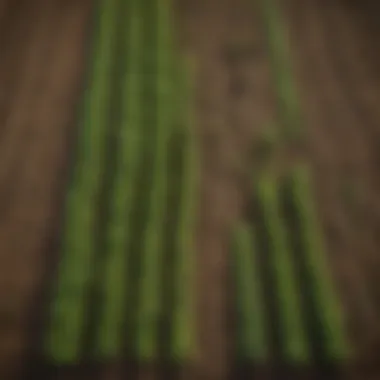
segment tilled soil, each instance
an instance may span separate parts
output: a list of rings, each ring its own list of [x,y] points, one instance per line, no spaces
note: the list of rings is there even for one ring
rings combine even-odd
[[[228,271],[229,267],[227,251],[230,228],[241,212],[243,205],[243,197],[249,186],[246,167],[250,167],[252,142],[262,128],[272,123],[274,111],[274,95],[270,85],[269,67],[265,49],[265,36],[249,2],[244,0],[200,1],[178,1],[178,17],[182,28],[183,44],[188,55],[196,57],[197,67],[196,109],[198,130],[201,149],[202,170],[199,235],[198,244],[198,291],[199,307],[200,367],[204,379],[223,379],[233,375],[231,371],[234,365],[233,347],[230,343],[234,333],[233,324],[230,316],[231,302]]]
[[[46,276],[46,268],[55,259],[54,240],[57,234],[77,102],[82,83],[87,23],[91,7],[91,0],[2,0],[0,4],[0,373],[0,379],[18,378],[35,339],[34,318]],[[282,4],[291,38],[295,69],[308,136],[308,149],[305,156],[313,165],[318,203],[327,238],[330,260],[345,308],[351,339],[359,349],[360,361],[351,372],[359,379],[378,379],[380,374],[374,362],[380,343],[379,303],[378,256],[380,216],[378,166],[380,160],[378,145],[380,113],[378,35],[375,2],[299,0],[283,0]],[[263,129],[270,127],[276,119],[274,90],[271,81],[265,35],[257,10],[248,0],[176,0],[177,25],[182,49],[196,60],[196,126],[201,146],[202,164],[198,235],[198,311],[199,359],[195,373],[185,373],[185,378],[204,379],[235,379],[233,346],[234,328],[230,310],[232,300],[227,252],[229,231],[244,207],[252,162],[251,149]],[[130,370],[116,366],[96,373],[96,377],[118,379],[125,377]],[[70,373],[61,373],[53,378],[74,378]],[[141,377],[154,378],[150,368]],[[85,378],[83,373],[76,371],[75,378]],[[94,372],[85,377],[95,378]],[[312,378],[308,372],[303,378]]]
[[[78,95],[83,56],[86,19],[89,13],[89,1],[77,2],[40,0],[36,1],[8,1],[3,8],[1,42],[0,80],[2,93],[0,108],[0,254],[1,262],[0,287],[1,291],[0,302],[1,317],[0,332],[0,379],[14,379],[22,368],[22,364],[31,343],[31,314],[40,291],[47,261],[51,252],[47,250],[61,204],[61,191],[66,159],[69,153],[68,144],[73,115],[73,107]]]

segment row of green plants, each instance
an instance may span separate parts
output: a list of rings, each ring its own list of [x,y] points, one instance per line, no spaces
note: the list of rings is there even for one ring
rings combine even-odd
[[[154,8],[150,10],[156,17],[156,24],[152,23],[155,28],[149,28],[149,35],[154,42],[149,52],[156,67],[150,83],[154,103],[152,117],[147,120],[152,122],[155,128],[151,130],[152,145],[148,146],[152,153],[152,180],[147,196],[147,224],[143,236],[142,261],[140,281],[139,285],[141,290],[137,319],[137,350],[140,358],[148,359],[157,356],[158,346],[157,338],[159,326],[158,322],[163,311],[160,310],[163,293],[162,282],[160,276],[163,264],[163,257],[164,219],[167,199],[166,195],[168,182],[168,169],[167,165],[169,154],[169,139],[173,126],[173,118],[171,90],[170,73],[173,67],[170,63],[169,44],[171,39],[170,20],[167,5],[163,2],[154,2]],[[149,22],[147,18],[143,17],[145,21]],[[144,154],[150,155],[150,151]]]
[[[320,325],[323,329],[323,337],[325,341],[325,348],[328,357],[342,359],[346,358],[349,354],[349,346],[344,331],[341,305],[338,299],[336,289],[328,262],[326,249],[321,226],[318,221],[316,206],[313,198],[313,190],[311,172],[308,166],[304,164],[299,164],[293,171],[284,185],[284,192],[285,202],[289,202],[289,220],[294,227],[292,231],[293,235],[293,239],[304,254],[305,267],[307,268],[313,301],[316,305],[316,309],[320,320]]]
[[[273,149],[294,148],[289,142],[296,141],[304,133],[294,80],[292,75],[290,50],[285,27],[275,0],[263,0],[258,2],[266,35],[278,101],[278,131],[269,135],[258,150],[261,160],[253,182],[253,188],[249,206],[243,221],[239,222],[234,231],[232,251],[234,273],[236,288],[237,332],[239,359],[260,364],[278,361],[292,365],[334,363],[348,359],[351,352],[345,331],[341,305],[327,260],[327,254],[314,200],[311,171],[305,161],[296,163],[282,174],[276,172],[272,157]]]
[[[171,355],[182,361],[188,357],[194,358],[196,354],[195,308],[195,256],[196,248],[193,234],[196,229],[196,219],[198,203],[199,185],[199,152],[195,130],[195,119],[193,115],[191,97],[194,92],[193,88],[194,78],[194,62],[189,59],[183,61],[179,71],[179,86],[183,99],[177,107],[177,116],[180,126],[184,122],[184,129],[179,131],[183,142],[181,166],[182,166],[179,184],[177,221],[174,242],[174,250],[177,254],[174,265],[175,269],[173,287],[174,308],[171,329],[172,342]],[[182,119],[185,114],[187,119]]]
[[[101,180],[106,169],[105,165],[106,142],[108,118],[108,100],[111,96],[111,79],[113,63],[113,53],[117,32],[115,20],[120,5],[118,0],[112,0],[104,3],[98,17],[93,44],[93,54],[90,79],[84,94],[83,112],[79,121],[79,133],[76,154],[76,161],[67,195],[59,269],[59,278],[51,308],[50,329],[47,337],[46,347],[49,353],[57,362],[67,362],[74,361],[80,354],[82,332],[84,328],[88,303],[88,296],[92,285],[94,256],[96,251],[94,236],[97,204],[100,198]]]
[[[285,139],[298,139],[304,137],[304,127],[302,120],[296,88],[296,82],[293,74],[292,63],[292,58],[289,34],[287,31],[287,26],[281,16],[281,9],[278,0],[257,0],[257,7],[258,11],[262,16],[263,28],[266,34],[267,43],[270,62],[272,68],[273,82],[276,92],[277,97],[278,115],[283,127],[281,132]]]
[[[238,353],[240,358],[245,361],[265,362],[269,354],[268,337],[268,327],[266,326],[267,318],[265,310],[262,272],[259,267],[260,261],[256,247],[256,234],[252,226],[245,222],[241,222],[235,227],[231,250],[232,251],[234,274],[234,282],[236,285],[236,297],[238,342]]]
[[[292,259],[287,237],[286,232],[286,222],[280,212],[280,202],[277,184],[275,180],[263,174],[257,181],[255,188],[256,201],[257,205],[256,210],[256,218],[258,223],[264,227],[259,229],[263,242],[260,247],[262,251],[271,256],[270,263],[274,271],[273,282],[274,291],[273,296],[279,304],[279,312],[282,317],[280,321],[280,327],[282,331],[281,342],[284,346],[284,350],[289,358],[289,360],[296,361],[304,360],[308,355],[307,345],[304,332],[302,328],[302,320],[300,312],[300,290],[297,286],[295,269],[292,263]]]
[[[124,32],[127,36],[125,43],[126,64],[124,77],[120,78],[122,85],[122,91],[121,95],[123,106],[121,116],[119,138],[119,147],[116,157],[116,169],[114,173],[114,182],[110,196],[110,210],[108,224],[106,231],[106,257],[104,268],[104,277],[100,285],[100,291],[104,304],[101,313],[97,333],[96,342],[97,354],[101,357],[110,357],[118,355],[123,348],[123,332],[127,310],[126,303],[129,289],[128,272],[128,266],[132,258],[130,250],[130,242],[133,238],[132,233],[133,216],[132,212],[135,192],[140,190],[137,188],[142,149],[143,134],[142,121],[143,105],[141,101],[141,93],[143,73],[141,67],[143,43],[142,38],[142,27],[139,6],[135,1],[130,1],[129,14]]]
[[[163,319],[170,318],[170,360],[190,360],[195,348],[193,321],[193,273],[194,248],[193,244],[194,202],[198,172],[196,158],[197,145],[191,122],[189,75],[185,62],[176,54],[171,26],[170,4],[164,1],[152,0],[128,0],[127,6],[123,0],[99,1],[98,22],[94,38],[89,81],[85,95],[83,112],[80,121],[76,160],[67,196],[59,266],[51,304],[45,350],[46,355],[57,364],[75,364],[87,356],[100,360],[119,357],[129,354],[135,359],[145,361],[157,360],[160,354],[160,328]],[[168,228],[173,232],[170,236],[174,261],[170,275],[174,300],[172,310],[165,310],[163,282],[166,237]],[[120,111],[116,117],[110,115],[115,87],[115,62],[122,59],[125,64],[123,74],[118,78]],[[116,135],[115,161],[111,179],[107,178],[109,133],[111,127]],[[178,159],[182,166],[173,171],[170,164],[173,135],[179,135]],[[109,188],[106,214],[98,215],[102,186],[107,179]],[[171,202],[177,203],[175,225],[166,225],[167,214],[171,209]],[[91,353],[84,352],[85,336],[90,334]],[[179,177],[180,183],[174,190],[169,187],[173,176]],[[120,35],[125,35],[123,47],[115,43]],[[99,246],[98,234],[104,234],[104,244]],[[97,229],[97,224],[102,217],[103,230]],[[120,13],[124,13],[122,23],[117,23]],[[91,326],[88,321],[95,315],[95,323]],[[95,296],[97,303],[91,301]]]
[[[346,338],[341,308],[328,264],[326,251],[323,245],[323,238],[314,208],[310,175],[306,166],[298,165],[283,179],[268,179],[267,173],[255,181],[256,185],[252,196],[249,216],[236,227],[233,238],[232,256],[234,260],[235,275],[237,287],[237,303],[239,355],[241,359],[266,364],[273,355],[280,354],[275,358],[290,364],[310,364],[318,354],[326,362],[342,361],[349,357],[349,345]],[[275,304],[275,309],[267,305],[269,296]],[[322,352],[316,353],[316,344]],[[318,338],[322,342],[313,342]]]

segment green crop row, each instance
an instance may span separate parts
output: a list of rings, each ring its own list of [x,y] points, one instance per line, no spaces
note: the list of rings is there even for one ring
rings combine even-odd
[[[96,347],[100,357],[110,357],[118,355],[123,351],[124,326],[127,313],[126,302],[128,291],[128,283],[127,279],[128,265],[131,259],[129,251],[133,221],[132,210],[137,181],[139,164],[141,157],[142,127],[141,129],[143,106],[140,96],[142,83],[141,61],[142,39],[142,18],[139,14],[139,0],[130,0],[127,36],[125,49],[127,59],[124,76],[122,80],[122,101],[123,105],[119,137],[119,145],[114,182],[112,188],[109,219],[106,232],[106,247],[107,253],[104,271],[104,279],[100,285],[102,297],[104,303],[99,323]]]
[[[112,358],[123,355],[125,346],[133,347],[131,354],[142,360],[157,359],[160,342],[159,331],[163,318],[168,318],[163,311],[163,285],[165,237],[169,228],[165,223],[170,205],[169,193],[179,198],[175,230],[172,238],[174,248],[173,283],[174,302],[171,316],[171,357],[175,360],[191,359],[194,351],[193,299],[193,238],[197,175],[196,142],[189,108],[191,91],[184,83],[188,73],[181,60],[175,55],[170,16],[170,3],[156,0],[128,0],[128,13],[120,30],[115,26],[123,2],[118,0],[100,2],[99,10],[100,26],[95,39],[92,75],[86,95],[78,145],[77,160],[66,204],[66,227],[63,232],[62,259],[59,269],[58,288],[53,300],[50,329],[47,335],[46,354],[57,363],[75,363],[81,359],[84,330],[88,329],[87,318],[91,312],[99,315],[96,326],[90,326],[96,359]],[[107,168],[107,129],[115,127],[118,133],[115,168],[107,185],[110,189],[105,230],[104,255],[95,275],[94,270],[98,249],[96,235],[96,221],[99,217],[98,203]],[[120,117],[115,118],[111,114],[111,76],[114,72],[114,62],[120,58],[126,61],[120,84]],[[180,132],[175,128],[176,122],[185,127],[182,132],[180,173],[170,171],[171,147],[169,143],[173,134]],[[95,309],[89,310],[91,290],[95,289],[100,302]],[[181,182],[177,190],[169,189],[172,176],[180,176]],[[125,34],[125,46],[115,46],[116,35]],[[141,243],[132,245],[136,238],[136,222],[141,228]],[[138,279],[128,277],[138,260]],[[136,204],[141,212],[136,221]],[[136,302],[130,300],[130,294],[136,294]],[[125,342],[131,336],[136,342]]]
[[[174,294],[174,303],[172,333],[172,341],[171,354],[178,360],[183,361],[194,356],[195,352],[194,305],[194,280],[195,260],[194,255],[196,251],[194,244],[195,218],[197,205],[198,179],[198,148],[195,134],[191,107],[192,103],[191,99],[193,92],[190,82],[194,78],[194,74],[188,62],[185,62],[179,74],[184,80],[180,81],[180,93],[181,105],[178,109],[181,124],[185,124],[184,136],[185,143],[182,155],[181,183],[179,188],[180,192],[179,196],[178,223],[175,239],[175,250],[176,254],[175,265],[175,277],[173,286]]]
[[[289,37],[283,20],[280,14],[279,7],[276,0],[258,0],[267,37],[276,94],[278,99],[279,117],[285,129],[285,134],[297,138],[302,134],[302,126],[301,115],[293,73],[291,61],[291,55],[289,43]]]
[[[50,356],[59,362],[67,362],[75,360],[79,356],[81,345],[81,336],[85,321],[85,314],[87,306],[87,299],[90,289],[93,273],[92,269],[95,242],[93,236],[95,225],[97,204],[100,196],[101,180],[105,170],[106,139],[109,104],[108,100],[111,94],[110,80],[113,63],[113,44],[117,32],[114,21],[117,16],[120,0],[109,0],[102,5],[98,13],[99,20],[94,41],[93,52],[93,61],[90,80],[85,93],[83,115],[80,121],[78,143],[78,149],[75,168],[67,196],[61,253],[62,257],[59,270],[59,277],[52,308],[51,325],[50,333],[47,338],[46,346]]]
[[[272,339],[276,339],[275,334],[280,335],[280,342],[276,342],[288,362],[305,362],[312,358],[318,360],[322,349],[323,358],[330,361],[347,358],[350,351],[345,335],[340,307],[329,270],[323,245],[323,238],[314,207],[309,169],[303,165],[294,167],[283,182],[272,179],[263,173],[255,187],[255,192],[253,201],[257,236],[254,255],[265,258],[255,273],[260,272],[262,278],[266,275],[270,277],[270,281],[264,285],[274,292],[274,296],[266,289],[266,297],[275,297],[276,308],[267,312],[274,314],[278,310],[279,316],[273,316],[272,320],[278,321],[279,331],[273,334]],[[280,13],[279,4],[274,0],[260,0],[259,5],[268,43],[278,107],[278,124],[283,126],[285,134],[292,138],[300,138],[304,133],[294,79],[292,73],[289,38]],[[246,306],[248,289],[241,284],[250,283],[252,288],[251,302],[257,303],[257,285],[247,279],[252,275],[243,270],[243,262],[252,267],[240,251],[248,251],[247,246],[252,246],[246,231],[240,231],[236,238],[239,242],[234,251],[242,278],[237,278],[239,289],[243,294],[239,296],[238,310],[252,315],[254,306]],[[242,321],[244,331],[240,333],[245,343],[245,355],[249,356],[252,351],[252,332],[260,328],[260,324],[251,316],[244,315]],[[265,266],[271,266],[270,275],[262,273],[268,270]],[[268,171],[268,166],[264,164],[261,173]],[[261,337],[257,343],[262,347]],[[324,342],[315,343],[316,338]]]
[[[265,175],[258,179],[253,197],[253,210],[256,235],[243,223],[237,227],[232,251],[237,289],[238,340],[240,344],[240,357],[261,363],[269,358],[267,348],[270,343],[268,333],[264,335],[266,326],[262,320],[274,320],[279,329],[279,341],[273,343],[280,348],[281,356],[287,363],[300,364],[310,363],[310,360],[322,360],[334,363],[347,359],[350,353],[349,345],[345,333],[341,308],[327,263],[322,235],[313,202],[310,175],[307,166],[299,165],[282,181],[273,179]],[[270,263],[270,279],[275,282],[269,285],[264,280],[267,275],[263,260]],[[273,297],[277,308],[269,310],[264,297]],[[318,357],[313,355],[320,355],[316,347],[321,347],[323,355]],[[315,338],[321,340],[316,346]]]
[[[275,274],[275,296],[279,306],[279,320],[281,335],[282,352],[288,361],[293,362],[303,362],[308,360],[309,356],[309,349],[305,332],[305,322],[302,315],[301,294],[302,290],[298,287],[295,267],[291,255],[288,238],[286,232],[286,226],[280,212],[280,196],[278,183],[272,178],[263,176],[258,182],[255,188],[258,205],[258,222],[263,225],[267,246],[260,248],[270,255],[272,268]]]
[[[153,176],[148,195],[148,218],[143,240],[142,262],[139,288],[140,293],[137,322],[137,356],[143,360],[157,357],[158,351],[158,339],[159,323],[163,312],[161,308],[162,288],[161,274],[163,269],[164,225],[168,186],[168,166],[169,140],[173,125],[172,97],[173,83],[169,80],[172,67],[170,60],[169,48],[171,38],[170,20],[167,3],[154,1],[154,9],[156,28],[151,35],[152,41],[152,59],[155,63],[155,76],[152,88],[154,107],[154,126],[155,130],[152,130],[153,148]]]
[[[329,360],[339,359],[346,359],[349,355],[349,345],[345,335],[341,306],[336,293],[332,276],[327,260],[326,251],[324,247],[322,231],[319,225],[313,199],[313,195],[309,168],[305,165],[298,165],[292,171],[284,184],[284,193],[290,205],[289,213],[291,213],[294,226],[292,232],[298,241],[303,254],[303,258],[309,281],[309,285],[312,290],[312,297],[318,311],[318,316],[323,330],[322,335],[325,344],[326,356]]]
[[[235,228],[232,247],[234,274],[236,284],[237,300],[236,304],[238,317],[236,322],[238,327],[238,346],[239,356],[245,361],[255,361],[261,363],[266,361],[269,353],[268,336],[267,311],[265,310],[262,278],[262,274],[259,267],[258,252],[253,230],[243,223]]]

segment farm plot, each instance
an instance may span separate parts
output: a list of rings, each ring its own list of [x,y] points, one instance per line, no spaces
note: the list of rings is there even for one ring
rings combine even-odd
[[[351,358],[347,332],[344,326],[343,311],[326,261],[327,257],[318,216],[315,210],[311,172],[302,153],[302,141],[298,138],[304,135],[290,64],[286,38],[275,2],[263,0],[261,7],[264,24],[267,31],[269,50],[272,57],[272,66],[278,106],[278,128],[270,139],[265,141],[267,153],[253,177],[253,195],[247,207],[245,218],[236,229],[231,254],[234,261],[237,302],[235,306],[237,311],[236,324],[241,327],[237,332],[238,346],[238,359],[241,366],[271,367],[278,371],[308,369],[317,372],[331,371],[333,366],[339,367]],[[292,152],[285,167],[279,167],[271,155],[273,149]]]
[[[282,180],[270,179],[267,175],[258,180],[246,219],[234,234],[234,245],[231,253],[235,268],[237,299],[237,324],[240,328],[237,336],[240,349],[238,353],[239,362],[246,365],[250,363],[259,367],[272,366],[294,370],[312,368],[316,371],[331,370],[332,365],[341,365],[350,358],[350,351],[342,317],[342,310],[333,285],[330,272],[326,265],[326,253],[323,247],[313,204],[308,170],[303,167],[297,167]]]
[[[308,154],[315,178],[314,185],[320,215],[330,256],[330,263],[335,274],[345,308],[349,335],[355,346],[358,368],[356,376],[360,379],[379,376],[376,361],[371,353],[377,351],[379,339],[379,298],[377,292],[379,288],[378,275],[378,207],[378,174],[376,162],[379,118],[378,107],[379,98],[378,85],[378,53],[372,39],[377,33],[369,9],[371,5],[365,2],[360,7],[352,2],[337,2],[333,7],[326,7],[315,1],[302,2],[293,1],[281,4],[287,17],[294,54],[293,58],[302,95],[308,137]],[[362,18],[365,13],[366,27]],[[309,76],[310,71],[315,75]]]
[[[171,29],[170,4],[156,1],[113,1],[101,1],[97,13],[98,21],[93,46],[94,54],[81,117],[75,161],[65,206],[65,215],[61,241],[61,258],[58,269],[58,281],[54,288],[44,350],[49,360],[59,365],[71,365],[94,359],[98,361],[129,357],[142,362],[156,362],[160,359],[179,363],[191,360],[195,349],[193,310],[193,249],[194,199],[197,179],[196,140],[190,127],[190,111],[187,103],[191,100],[187,80],[187,64],[176,53]]]
[[[238,354],[238,365],[259,379],[261,367],[272,367],[268,378],[282,378],[289,367],[301,368],[301,378],[321,378],[312,367],[332,361],[335,366],[348,357],[335,287],[345,307],[345,323],[356,354],[363,360],[355,378],[362,380],[378,379],[379,326],[379,202],[378,160],[379,90],[376,8],[373,1],[278,0],[288,17],[282,21],[270,1],[232,0],[174,0],[172,6],[180,9],[176,31],[199,62],[197,81],[197,135],[200,139],[200,157],[187,107],[189,94],[181,60],[175,54],[164,20],[169,17],[163,3],[103,0],[98,14],[82,113],[73,130],[79,130],[69,193],[63,206],[66,159],[71,153],[68,133],[80,75],[86,20],[95,0],[0,0],[1,38],[0,80],[2,89],[0,108],[0,261],[0,378],[17,379],[26,366],[27,378],[102,379],[136,378],[128,369],[127,357],[148,368],[137,376],[151,379],[161,376],[151,362],[179,362],[199,349],[199,372],[190,378],[213,380],[227,379]],[[41,327],[30,315],[44,313],[39,297],[47,281],[45,277],[56,276],[44,336],[44,358],[55,365],[52,377],[32,374],[24,359],[32,352],[34,368],[35,338]],[[291,30],[292,58],[302,97],[297,99],[285,46],[288,42],[281,25]],[[55,236],[61,207],[65,209],[60,255],[55,254]],[[193,330],[193,256],[197,256],[196,287],[197,329]],[[201,211],[195,239],[197,249],[191,248],[194,208]],[[244,221],[240,219],[230,252],[227,240],[244,205]],[[51,265],[58,255],[62,260],[52,276]],[[200,180],[199,200],[192,188]],[[252,139],[256,145],[254,162],[251,158]],[[232,312],[239,323],[227,323]],[[166,46],[165,53],[159,54],[158,46]],[[332,268],[335,282],[328,279]],[[232,287],[228,272],[235,276]],[[201,341],[195,346],[194,335]],[[165,106],[168,97],[172,108]]]

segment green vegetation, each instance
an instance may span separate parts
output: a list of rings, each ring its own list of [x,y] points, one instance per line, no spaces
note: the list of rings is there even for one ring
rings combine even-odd
[[[141,116],[143,111],[140,97],[142,82],[141,64],[142,36],[141,18],[138,12],[138,1],[131,0],[130,12],[127,22],[127,44],[128,50],[124,78],[121,78],[123,86],[122,95],[122,101],[124,105],[120,125],[118,158],[110,204],[111,210],[106,234],[107,238],[106,243],[107,254],[104,271],[104,280],[100,286],[104,302],[99,326],[97,350],[102,357],[111,357],[121,353],[123,347],[124,331],[124,325],[126,317],[127,280],[128,266],[130,259],[129,251],[133,221],[132,209],[137,180],[138,172],[138,165],[141,155],[141,148],[142,133],[141,126],[142,120]]]
[[[156,35],[151,36],[158,39],[151,45],[155,52],[156,72],[155,84],[153,89],[156,103],[155,112],[155,131],[152,131],[154,142],[153,165],[153,179],[150,190],[150,195],[148,200],[149,215],[143,241],[142,264],[141,281],[139,285],[141,290],[137,322],[138,339],[137,344],[137,355],[142,360],[156,358],[158,353],[158,337],[159,321],[162,315],[161,305],[162,293],[161,273],[162,271],[164,224],[167,196],[166,198],[168,179],[168,153],[170,132],[173,125],[173,115],[171,101],[171,93],[173,86],[169,79],[172,67],[168,48],[170,44],[170,21],[167,6],[160,2],[155,10],[157,26]]]
[[[93,237],[94,233],[97,206],[103,173],[106,169],[104,166],[105,160],[107,122],[109,105],[108,101],[111,92],[110,81],[112,63],[113,42],[116,36],[115,20],[119,6],[119,0],[109,0],[101,5],[99,12],[99,24],[97,32],[97,36],[94,40],[92,73],[91,80],[85,94],[83,114],[79,128],[78,148],[76,166],[67,196],[64,227],[62,242],[62,260],[60,266],[59,278],[54,301],[52,308],[51,329],[46,342],[46,350],[54,360],[60,362],[71,362],[77,360],[80,354],[82,332],[86,316],[87,298],[91,284],[95,241]]]
[[[179,215],[176,237],[175,254],[176,252],[175,265],[175,277],[173,288],[175,293],[172,334],[172,347],[171,351],[174,358],[182,361],[192,357],[195,353],[194,307],[194,290],[195,286],[194,282],[195,254],[194,244],[195,218],[197,206],[197,198],[193,195],[197,193],[198,187],[198,149],[193,122],[192,111],[188,105],[193,105],[190,98],[193,93],[189,81],[194,77],[188,62],[184,64],[186,70],[181,70],[180,78],[188,78],[188,81],[184,80],[183,88],[179,98],[183,100],[179,106],[179,110],[182,123],[186,127],[184,131],[185,141],[182,157],[183,157],[181,173],[180,200],[178,211]]]
[[[267,316],[263,299],[264,295],[258,257],[258,254],[251,229],[246,224],[240,224],[235,229],[234,234],[232,251],[236,284],[238,319],[236,322],[238,327],[239,356],[244,360],[252,360],[259,363],[265,362],[268,358],[268,348],[267,326],[266,322]]]
[[[274,78],[275,89],[278,97],[279,117],[284,128],[285,135],[296,139],[302,136],[303,128],[300,110],[295,83],[292,72],[291,57],[287,30],[280,14],[279,7],[276,0],[259,0],[260,7],[268,42],[269,50]]]
[[[262,319],[263,313],[273,323],[278,322],[279,326],[278,333],[274,325],[272,337],[273,349],[277,350],[279,344],[283,360],[289,364],[310,364],[309,359],[319,363],[321,359],[335,364],[335,360],[347,359],[350,351],[346,339],[340,306],[334,290],[334,286],[325,257],[322,234],[314,207],[309,169],[304,165],[297,166],[285,175],[285,182],[275,180],[274,176],[278,174],[275,150],[285,151],[295,148],[287,142],[304,142],[305,131],[302,122],[291,65],[291,57],[288,38],[276,0],[260,0],[259,4],[268,43],[278,103],[278,116],[275,124],[282,127],[275,132],[269,127],[264,130],[265,135],[256,145],[253,169],[255,173],[254,193],[251,205],[250,221],[243,221],[237,224],[232,254],[235,266],[238,306],[237,304],[240,349],[248,360],[259,362],[267,355],[261,351],[264,337],[258,334],[259,324],[254,318]],[[259,278],[263,281],[263,293],[270,298],[275,297],[274,302],[266,302],[261,310],[262,299],[258,299]],[[260,258],[261,265],[253,272],[252,256]],[[254,243],[250,228],[257,232]],[[255,225],[248,227],[245,223],[251,222]],[[316,343],[316,339],[324,341]]]
[[[321,321],[326,345],[326,354],[330,360],[347,358],[349,346],[344,332],[342,314],[338,298],[337,298],[331,274],[329,269],[321,231],[318,223],[316,210],[314,208],[309,168],[305,165],[298,165],[293,170],[286,185],[288,186],[287,193],[290,203],[290,211],[294,219],[294,233],[298,238],[305,262],[312,289],[313,301],[316,305],[318,312],[318,317]]]
[[[171,339],[171,359],[190,360],[195,350],[193,315],[194,246],[193,241],[197,176],[197,147],[191,116],[187,104],[190,100],[190,86],[178,86],[179,82],[186,82],[187,70],[175,52],[171,27],[170,3],[156,0],[131,0],[126,4],[119,0],[100,1],[98,13],[100,21],[99,29],[94,40],[94,54],[89,85],[85,95],[85,105],[81,121],[76,164],[66,204],[66,215],[58,282],[50,317],[51,324],[46,343],[46,354],[59,364],[72,364],[81,361],[84,342],[93,344],[97,360],[122,356],[127,345],[138,359],[151,361],[158,358],[160,328],[164,317],[163,290],[165,236],[169,236],[166,222],[168,212],[176,214],[175,232],[171,237],[175,261],[173,277],[174,310],[170,311]],[[176,173],[171,172],[169,159],[173,158],[169,142],[179,131],[176,127],[179,117],[182,130],[181,154],[184,163]],[[108,218],[104,221],[105,231],[98,231],[96,222],[103,217],[99,207],[101,190],[105,185],[111,190],[106,201]],[[121,104],[113,107],[111,95],[114,91],[113,85],[120,87]],[[109,151],[111,135],[106,131],[112,128],[118,133],[114,152]],[[178,209],[170,210],[170,196],[175,191],[180,201]],[[116,75],[115,64],[121,59],[124,63],[122,77],[111,80]],[[112,176],[105,177],[112,160],[107,156],[111,153],[116,156],[115,170],[111,170]],[[170,189],[171,176],[179,176],[181,182],[178,189]],[[129,10],[120,29],[116,22],[123,8]],[[116,36],[124,33],[124,46],[115,46]],[[136,218],[141,238],[141,244],[135,244]],[[98,234],[104,234],[105,238],[104,248],[97,246]],[[99,315],[94,326],[88,320],[89,315]],[[126,342],[130,334],[126,332],[133,331],[133,342]],[[132,274],[138,260],[138,275]],[[129,298],[136,293],[136,304]],[[93,298],[101,301],[95,305]],[[136,217],[137,207],[141,212]]]
[[[322,235],[313,202],[309,169],[306,165],[298,164],[283,181],[277,180],[268,173],[261,173],[257,180],[252,201],[254,228],[257,233],[254,237],[248,222],[241,222],[236,226],[231,254],[233,258],[236,288],[238,325],[238,338],[240,357],[257,364],[269,359],[270,354],[267,350],[268,335],[263,320],[272,319],[279,327],[279,341],[271,342],[279,346],[282,359],[289,364],[310,364],[310,360],[322,360],[326,363],[336,363],[349,358],[350,348],[345,334],[341,308],[336,293],[326,258]],[[274,298],[277,312],[263,300],[264,295]],[[265,279],[274,281],[272,288]],[[262,260],[266,260],[265,268]]]
[[[300,291],[298,287],[295,270],[290,253],[286,234],[285,225],[281,219],[279,199],[278,185],[275,180],[263,176],[259,181],[256,187],[257,197],[260,206],[259,215],[260,213],[259,222],[264,224],[266,234],[268,247],[265,247],[265,252],[271,256],[276,284],[276,296],[279,303],[280,311],[279,320],[282,336],[283,352],[287,360],[291,362],[304,362],[308,360],[309,356],[309,349],[305,332],[305,326],[301,310]]]
[[[174,361],[192,359],[196,349],[194,314],[195,241],[194,236],[199,174],[198,147],[190,106],[192,94],[190,68],[175,55],[168,0],[129,0],[125,21],[120,31],[115,21],[123,4],[122,0],[108,0],[100,3],[90,82],[85,94],[83,114],[80,120],[77,159],[67,196],[61,253],[62,257],[51,312],[51,323],[45,346],[47,355],[60,364],[72,364],[82,359],[83,335],[87,327],[87,318],[91,313],[100,315],[98,322],[91,332],[97,359],[112,358],[123,355],[127,337],[126,330],[136,332],[130,345],[135,356],[144,362],[159,359],[160,333],[163,319],[170,318],[170,358]],[[304,305],[301,298],[302,288],[296,268],[290,237],[298,239],[301,259],[305,261],[313,299],[325,332],[326,347],[329,358],[346,358],[347,352],[340,311],[324,256],[324,250],[313,204],[307,167],[296,167],[284,187],[262,170],[253,195],[258,204],[253,229],[243,222],[236,227],[232,248],[237,294],[240,354],[246,360],[264,362],[270,354],[267,320],[270,312],[267,308],[263,268],[259,263],[264,254],[270,263],[274,281],[274,300],[280,312],[277,316],[284,359],[291,363],[307,363],[311,356],[310,345],[307,339]],[[273,1],[261,1],[271,47],[282,121],[288,131],[298,133],[300,129],[298,108],[286,57],[285,42]],[[101,217],[99,207],[102,187],[105,183],[112,189],[108,205],[109,217],[105,222],[105,251],[100,265],[95,254],[98,250],[96,221]],[[126,62],[121,80],[121,118],[112,118],[111,111],[112,78],[115,62],[122,58]],[[173,268],[169,275],[173,290],[173,310],[166,310],[164,280],[167,243],[173,250]],[[109,130],[115,124],[119,133],[116,149],[116,169],[111,180],[104,177],[108,169]],[[259,148],[261,161],[265,163],[281,141],[277,134],[270,130]],[[288,198],[295,225],[286,225],[288,215],[281,214],[282,189]],[[177,154],[171,151],[173,136],[180,139],[178,172],[171,170],[170,160]],[[102,304],[89,309],[92,288],[98,291]],[[114,41],[119,33],[125,33],[125,46],[119,51]],[[129,278],[134,261],[138,261],[138,278]],[[141,244],[131,244],[141,223]],[[166,225],[169,212],[175,214],[173,226]],[[128,298],[135,293],[136,305]],[[136,207],[140,214],[136,229]],[[178,187],[170,188],[172,183],[178,183]],[[95,275],[94,267],[101,268]]]

